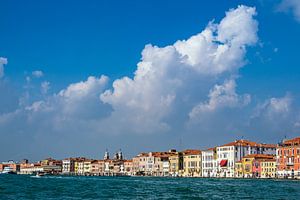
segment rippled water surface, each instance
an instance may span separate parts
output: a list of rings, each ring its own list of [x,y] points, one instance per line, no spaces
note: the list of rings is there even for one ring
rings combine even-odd
[[[0,199],[92,199],[295,199],[300,200],[300,181],[280,180],[253,180],[247,179],[243,180],[237,179],[213,179],[191,178],[171,178],[137,177],[73,177],[51,176],[38,178],[34,178],[30,176],[14,175],[0,175]]]

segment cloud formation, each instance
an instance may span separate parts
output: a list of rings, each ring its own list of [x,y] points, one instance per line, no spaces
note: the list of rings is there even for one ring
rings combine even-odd
[[[5,130],[0,133],[8,132],[13,134],[5,136],[7,141],[13,141],[17,138],[21,138],[32,143],[38,143],[54,151],[58,145],[60,150],[64,149],[67,141],[67,145],[76,145],[77,149],[85,146],[80,144],[84,141],[88,144],[93,142],[97,145],[108,145],[107,139],[111,143],[119,139],[122,144],[134,144],[138,138],[139,143],[146,145],[150,143],[166,147],[183,134],[189,139],[189,143],[199,145],[199,140],[214,139],[212,135],[222,139],[235,136],[239,132],[250,128],[261,119],[276,116],[280,117],[291,111],[292,100],[290,96],[279,98],[270,98],[256,108],[254,115],[252,108],[254,103],[250,94],[240,94],[238,90],[239,70],[247,64],[246,54],[249,47],[256,45],[258,40],[258,25],[255,7],[239,6],[235,9],[229,10],[220,22],[209,22],[205,29],[185,40],[179,40],[174,43],[164,47],[160,47],[150,44],[146,45],[141,54],[141,59],[132,77],[122,77],[115,80],[110,85],[108,76],[90,76],[86,80],[70,84],[65,88],[53,94],[49,91],[50,83],[46,81],[40,82],[38,86],[39,94],[33,99],[31,94],[25,92],[19,99],[19,107],[12,111],[0,113],[0,130]],[[43,76],[43,71],[35,71],[31,75],[38,78]],[[36,84],[28,77],[27,84]],[[232,132],[223,137],[219,133]],[[0,141],[0,145],[7,145],[10,143]],[[24,142],[24,148],[28,146]]]
[[[254,45],[257,41],[258,22],[253,18],[256,14],[255,8],[240,6],[238,8],[228,11],[219,24],[211,22],[208,25],[202,32],[193,36],[186,40],[178,41],[172,45],[164,47],[159,47],[147,44],[142,53],[142,58],[134,75],[133,79],[126,77],[117,80],[113,82],[113,90],[107,90],[100,97],[102,101],[111,105],[114,110],[112,116],[115,121],[124,121],[126,118],[126,123],[130,122],[130,127],[136,127],[135,132],[145,132],[145,130],[156,131],[168,130],[169,124],[165,123],[168,119],[170,113],[179,108],[174,107],[176,101],[187,104],[193,103],[186,99],[188,95],[191,101],[200,100],[213,82],[212,79],[219,80],[224,79],[224,74],[236,74],[238,69],[246,64],[244,58],[247,46]],[[228,100],[231,98],[238,98],[236,94],[231,90],[235,87],[234,81],[229,81],[225,86],[225,96],[219,97],[224,106],[232,106],[234,99]],[[195,82],[202,83],[206,86],[200,86],[197,88],[192,88]],[[181,110],[181,115],[188,116],[189,110]],[[186,95],[185,91],[191,91]],[[227,87],[231,87],[226,91]]]
[[[195,106],[189,114],[189,117],[193,120],[198,117],[201,117],[201,115],[205,115],[210,112],[214,112],[217,108],[218,109],[225,107],[229,107],[232,108],[237,107],[244,106],[250,103],[251,99],[250,95],[248,94],[242,95],[244,96],[239,96],[236,92],[236,84],[235,80],[230,79],[232,80],[227,80],[221,85],[215,85],[213,89],[210,91],[208,96],[209,98],[208,102],[197,104],[199,105]]]
[[[43,94],[47,94],[47,93],[50,88],[50,82],[46,81],[45,81],[41,83],[41,93]]]
[[[265,101],[264,103],[257,106],[255,114],[254,113],[253,117],[263,116],[270,120],[272,120],[279,117],[281,118],[288,115],[290,113],[292,104],[292,100],[293,100],[291,96],[287,94],[283,97],[276,98],[274,97],[271,98],[266,100]]]
[[[32,74],[34,77],[39,78],[44,76],[44,73],[42,71],[38,70],[34,71],[33,70]]]
[[[0,77],[1,79],[4,75],[4,65],[8,64],[7,63],[7,58],[1,57],[0,58]]]
[[[286,12],[292,12],[292,13],[297,21],[300,22],[300,1],[298,0],[281,0],[283,1],[279,4],[278,9],[279,11]]]

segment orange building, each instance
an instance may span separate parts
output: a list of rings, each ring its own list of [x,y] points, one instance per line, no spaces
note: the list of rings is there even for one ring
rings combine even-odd
[[[276,152],[277,173],[278,178],[300,178],[300,137],[299,137],[292,139],[288,140],[284,140],[282,143],[278,144]]]
[[[5,167],[9,167],[11,170],[11,171],[16,173],[20,171],[20,164],[16,163],[12,161],[7,161],[9,162],[4,162],[0,163],[0,172],[4,170]]]

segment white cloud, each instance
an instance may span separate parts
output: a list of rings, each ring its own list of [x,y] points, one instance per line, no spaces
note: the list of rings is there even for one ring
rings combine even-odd
[[[39,78],[44,76],[44,73],[42,71],[38,70],[37,71],[33,71],[32,74],[34,77]]]
[[[80,118],[80,114],[84,119],[84,115],[88,114],[94,115],[93,112],[95,112],[99,109],[95,108],[90,108],[97,105],[102,103],[99,99],[99,95],[103,92],[106,85],[108,81],[108,77],[101,75],[103,76],[99,77],[90,76],[86,81],[82,81],[77,83],[70,84],[67,88],[62,90],[57,94],[55,94],[51,97],[43,101],[38,101],[33,103],[33,104],[26,107],[26,110],[38,112],[37,111],[43,112],[46,111],[56,111],[62,118],[66,117],[71,118],[73,114],[75,118]],[[49,89],[49,82],[43,82],[41,86],[43,90]]]
[[[288,115],[291,110],[292,98],[291,96],[287,94],[283,97],[276,98],[274,97],[271,98],[266,100],[265,101],[263,104],[258,105],[256,109],[254,114],[253,114],[252,118],[262,117],[263,116],[266,118],[271,120],[278,117],[282,118],[283,117]]]
[[[284,0],[279,4],[278,9],[280,11],[287,12],[291,11],[293,14],[295,18],[299,23],[300,21],[300,1],[298,0]]]
[[[46,81],[45,81],[41,83],[41,92],[42,94],[46,94],[50,88],[50,82]]]
[[[1,79],[4,75],[4,65],[8,64],[7,63],[7,58],[1,57],[0,58],[0,77]]]
[[[246,94],[242,96],[240,96],[236,93],[235,88],[236,90],[236,85],[235,81],[231,79],[232,80],[226,81],[222,84],[224,85],[215,85],[213,89],[210,92],[208,96],[209,97],[209,101],[204,103],[201,103],[194,107],[190,113],[189,112],[189,116],[192,120],[202,115],[206,115],[208,111],[209,112],[212,112],[218,109],[226,107],[230,107],[230,108],[243,106],[249,104],[251,100],[251,99],[250,95]]]
[[[225,16],[219,24],[210,23],[202,32],[191,37],[188,40],[178,41],[173,45],[160,48],[156,46],[147,45],[142,53],[142,59],[139,63],[133,79],[126,77],[117,80],[113,82],[113,90],[108,90],[100,96],[102,101],[111,105],[114,110],[112,117],[114,121],[126,121],[129,127],[141,127],[134,130],[136,132],[144,132],[146,127],[150,130],[165,130],[168,126],[165,121],[170,113],[174,111],[174,105],[176,101],[182,101],[187,95],[191,99],[199,99],[200,91],[212,82],[224,78],[221,74],[230,73],[228,74],[237,73],[237,69],[245,65],[244,58],[246,51],[246,46],[252,45],[257,42],[257,22],[253,18],[256,14],[255,8],[240,6],[237,9],[228,11]],[[204,84],[194,89],[195,82]],[[189,111],[185,110],[182,114],[188,115]],[[191,93],[186,94],[187,90]]]
[[[113,81],[111,89],[107,87],[108,80],[106,76],[97,77],[91,76],[87,80],[72,84],[55,94],[46,93],[49,84],[44,82],[44,95],[29,95],[20,100],[20,106],[15,113],[0,115],[0,128],[9,132],[28,131],[31,135],[38,136],[48,143],[47,137],[52,139],[51,147],[56,145],[56,139],[61,141],[65,145],[68,138],[68,145],[77,140],[88,139],[85,141],[101,141],[103,145],[108,143],[102,138],[109,138],[111,143],[124,139],[136,140],[137,136],[147,144],[150,137],[156,146],[158,141],[165,147],[170,138],[174,143],[175,137],[169,137],[168,132],[174,135],[193,133],[192,141],[199,145],[197,133],[210,126],[196,124],[196,129],[192,131],[186,130],[185,123],[190,121],[190,116],[196,117],[201,114],[217,112],[229,107],[231,111],[249,103],[250,95],[241,95],[236,92],[236,85],[234,77],[238,76],[238,70],[246,64],[245,57],[248,46],[253,45],[257,42],[258,23],[254,18],[256,14],[255,8],[240,6],[238,8],[228,11],[220,23],[210,22],[204,30],[186,40],[178,41],[166,47],[159,47],[150,44],[145,46],[141,59],[134,74],[133,78],[123,77]],[[215,120],[210,120],[211,128],[207,133],[218,132],[226,126],[226,130],[232,130],[233,125],[228,123],[230,119],[222,113],[218,113],[223,117],[223,125],[216,131]],[[118,137],[112,137],[111,134],[118,134]],[[135,143],[131,140],[130,145]]]

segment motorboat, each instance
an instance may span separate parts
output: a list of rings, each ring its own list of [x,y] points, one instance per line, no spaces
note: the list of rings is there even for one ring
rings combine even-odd
[[[44,174],[46,173],[38,172],[37,172],[35,176],[35,177],[39,178],[46,175]]]
[[[4,167],[3,172],[2,170],[1,174],[16,174],[13,169],[12,167]]]

